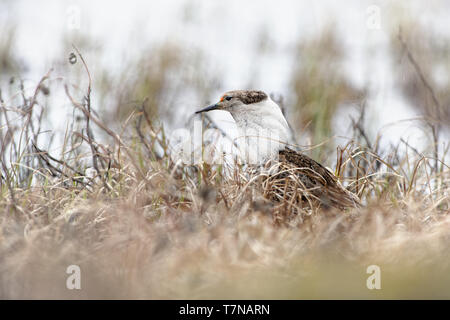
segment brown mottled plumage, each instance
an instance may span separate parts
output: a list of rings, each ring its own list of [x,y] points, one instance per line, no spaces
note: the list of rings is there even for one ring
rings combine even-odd
[[[221,101],[228,96],[232,96],[239,100],[243,103],[247,105],[249,104],[261,102],[262,101],[268,97],[266,93],[262,91],[258,90],[232,90],[234,91],[229,91],[222,96]]]
[[[315,207],[320,206],[326,208],[334,207],[340,209],[360,206],[360,202],[356,195],[344,188],[333,174],[333,173],[317,162],[305,155],[288,148],[279,151],[279,160],[277,164],[277,170],[269,175],[265,183],[269,188],[268,196],[275,200],[287,200],[297,206],[304,207]]]

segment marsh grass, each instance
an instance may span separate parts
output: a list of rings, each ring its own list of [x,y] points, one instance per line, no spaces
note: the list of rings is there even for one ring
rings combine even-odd
[[[9,99],[2,96],[0,132],[1,149],[0,230],[0,298],[188,298],[433,298],[449,298],[449,256],[448,241],[450,236],[449,201],[450,171],[443,152],[435,159],[425,155],[404,142],[380,155],[377,143],[364,141],[364,128],[355,121],[354,137],[348,144],[337,149],[334,172],[344,186],[356,194],[362,203],[362,207],[344,210],[320,209],[292,213],[293,204],[287,197],[274,202],[266,197],[270,184],[261,184],[262,174],[248,171],[242,166],[232,164],[225,166],[203,164],[187,166],[173,160],[164,128],[156,124],[144,100],[126,118],[119,135],[93,109],[91,99],[92,85],[90,72],[82,56],[77,52],[79,63],[89,81],[80,98],[74,94],[72,86],[65,86],[67,100],[81,115],[81,129],[67,130],[62,148],[50,148],[40,141],[42,115],[52,76],[51,71],[41,79],[31,96],[22,91],[22,102],[19,106],[8,104]],[[366,268],[374,263],[382,269],[382,290],[368,290]],[[66,268],[70,265],[80,265],[82,290],[68,290]]]
[[[294,66],[291,78],[291,85],[294,95],[293,108],[294,112],[293,121],[296,127],[302,128],[303,136],[307,135],[312,145],[321,145],[313,149],[312,153],[315,158],[321,158],[333,149],[333,144],[324,142],[332,135],[332,120],[338,109],[342,104],[351,102],[360,101],[364,94],[360,89],[356,88],[347,80],[343,70],[343,63],[346,53],[339,38],[331,25],[323,29],[319,35],[301,42],[296,49]]]

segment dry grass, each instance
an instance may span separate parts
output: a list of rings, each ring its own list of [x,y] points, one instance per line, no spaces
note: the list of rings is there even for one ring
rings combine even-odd
[[[258,182],[261,177],[238,166],[185,166],[172,162],[170,148],[162,127],[155,126],[144,104],[126,120],[120,136],[91,111],[91,85],[84,92],[84,97],[78,100],[66,85],[67,99],[82,116],[82,130],[67,131],[62,149],[43,148],[39,141],[44,103],[51,77],[51,72],[40,82],[31,96],[24,95],[20,106],[9,105],[6,98],[1,100],[0,139],[1,143],[0,236],[0,298],[238,298],[448,298],[449,271],[448,240],[450,236],[449,199],[450,169],[444,164],[445,154],[441,152],[438,167],[434,166],[435,160],[404,144],[380,156],[376,150],[359,140],[365,131],[355,124],[355,140],[337,152],[337,164],[334,171],[341,182],[358,195],[365,206],[344,211],[317,209],[294,215],[288,209],[282,217],[274,213],[293,204],[284,199],[274,204],[263,197],[266,191]],[[366,267],[373,264],[380,265],[382,272],[382,291],[371,291],[366,288]],[[66,290],[66,267],[73,264],[80,265],[82,274],[82,290]],[[108,136],[113,143],[107,147],[97,136]],[[87,65],[80,65],[88,72]]]
[[[448,41],[442,36],[431,34],[419,24],[405,23],[399,31],[393,32],[392,39],[392,45],[398,77],[398,84],[405,96],[409,101],[428,121],[436,126],[444,127],[448,127],[450,123],[450,95],[448,91],[449,80],[447,76],[450,70],[450,64],[447,58],[449,51]]]

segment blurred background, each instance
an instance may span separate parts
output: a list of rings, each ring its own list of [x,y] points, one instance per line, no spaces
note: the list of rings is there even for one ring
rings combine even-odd
[[[76,45],[85,59],[93,79],[92,107],[104,121],[118,128],[148,98],[145,107],[154,121],[163,123],[167,131],[188,126],[188,120],[194,111],[217,100],[223,92],[235,89],[261,89],[270,94],[283,108],[301,146],[316,145],[333,140],[317,149],[315,156],[323,159],[338,144],[345,144],[356,126],[363,128],[367,144],[378,143],[385,148],[397,145],[402,139],[417,149],[432,152],[433,133],[441,138],[448,137],[450,118],[450,90],[449,27],[450,2],[446,1],[303,1],[286,0],[272,1],[210,1],[188,0],[144,1],[52,1],[0,0],[0,88],[6,105],[21,105],[21,91],[32,93],[43,75],[53,68],[48,85],[43,136],[59,132],[63,134],[75,111],[64,91],[64,84],[68,84],[81,96],[86,92],[87,78],[81,63],[68,60]],[[218,126],[233,136],[235,129],[231,117],[222,111],[211,115]],[[426,123],[433,123],[437,132],[432,132]]]

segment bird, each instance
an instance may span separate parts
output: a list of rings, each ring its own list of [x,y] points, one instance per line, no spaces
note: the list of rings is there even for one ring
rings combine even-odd
[[[336,208],[342,210],[349,208],[357,207],[361,205],[359,198],[353,193],[346,189],[332,172],[316,161],[302,153],[292,148],[292,131],[280,107],[262,90],[234,90],[224,93],[218,102],[196,112],[196,114],[218,110],[226,111],[230,113],[238,128],[240,141],[246,163],[265,169],[263,183],[266,197],[274,201],[287,203],[296,208]]]

